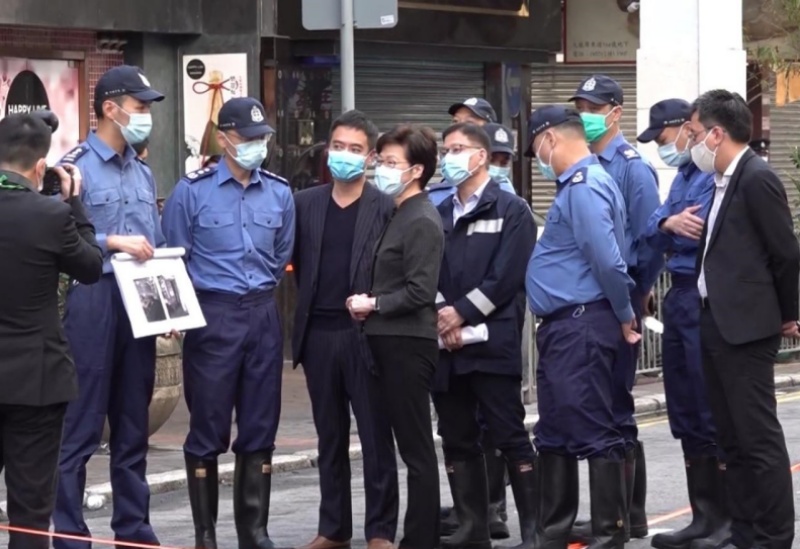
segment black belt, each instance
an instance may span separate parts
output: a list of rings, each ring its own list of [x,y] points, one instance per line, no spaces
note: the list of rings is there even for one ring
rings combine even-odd
[[[588,311],[603,310],[607,310],[611,309],[610,303],[606,300],[600,300],[580,305],[572,305],[559,309],[541,319],[543,323],[566,319],[567,318],[578,318]]]

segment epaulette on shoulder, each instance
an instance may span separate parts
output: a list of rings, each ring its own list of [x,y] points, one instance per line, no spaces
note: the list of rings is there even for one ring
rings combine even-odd
[[[575,172],[569,181],[570,185],[586,183],[588,170],[584,167]]]
[[[272,179],[274,179],[288,186],[290,184],[288,180],[278,175],[266,170],[262,168],[258,170],[261,174],[266,176]]]
[[[59,162],[59,164],[73,164],[79,159],[86,154],[89,150],[89,146],[84,144],[80,144],[63,156]]]
[[[637,150],[631,145],[627,143],[624,143],[617,148],[618,152],[627,160],[637,159],[641,158]]]
[[[199,181],[208,177],[216,172],[216,166],[211,167],[206,167],[187,174],[183,177],[191,184]]]

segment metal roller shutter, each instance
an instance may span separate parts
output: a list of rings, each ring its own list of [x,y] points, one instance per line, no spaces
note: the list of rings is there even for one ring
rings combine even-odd
[[[800,205],[800,195],[791,178],[799,175],[791,160],[792,155],[796,147],[800,146],[800,134],[797,129],[800,125],[800,102],[794,102],[781,107],[773,106],[770,110],[770,140],[769,161],[781,179],[787,192],[790,206],[796,211]]]
[[[533,109],[546,104],[564,104],[575,92],[577,87],[584,78],[592,74],[604,74],[618,81],[622,87],[624,95],[623,116],[621,120],[621,126],[623,133],[627,139],[634,141],[637,133],[636,88],[636,65],[612,66],[557,64],[532,66],[531,98]],[[533,210],[542,215],[548,210],[555,195],[555,186],[553,182],[545,180],[540,174],[535,162],[532,169],[531,193]]]
[[[356,108],[368,115],[383,133],[399,123],[427,124],[440,134],[450,123],[451,117],[446,113],[453,103],[472,97],[483,97],[485,93],[484,66],[480,63],[461,63],[420,60],[401,60],[357,58],[355,66],[356,96]],[[341,108],[341,96],[340,73],[337,67],[333,73],[333,114],[339,113]]]

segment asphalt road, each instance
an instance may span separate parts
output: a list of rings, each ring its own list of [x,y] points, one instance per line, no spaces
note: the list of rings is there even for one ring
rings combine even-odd
[[[647,508],[651,524],[651,534],[681,527],[690,519],[679,444],[671,438],[665,417],[641,423],[641,437],[644,442],[648,459],[648,493]],[[316,533],[317,519],[317,508],[319,501],[317,469],[276,475],[273,485],[270,533],[274,541],[284,547],[298,546],[312,539]],[[164,545],[174,547],[192,547],[194,542],[191,513],[185,492],[180,491],[154,497],[152,501],[151,521]],[[780,413],[793,465],[800,462],[800,392],[781,396]],[[220,548],[233,549],[237,547],[232,515],[231,488],[226,486],[221,489],[220,514],[218,530]],[[363,537],[364,498],[360,462],[354,462],[353,468],[354,548],[366,547]],[[109,526],[110,509],[106,508],[89,514],[88,522],[96,538],[112,538]],[[509,524],[512,530],[512,542],[517,544],[519,529],[511,493],[509,488]],[[579,517],[588,513],[588,482],[587,469],[582,467],[582,506]],[[443,472],[441,479],[443,503],[449,503],[449,490]],[[642,549],[650,546],[649,540],[634,540],[627,545],[633,549]],[[800,510],[800,480],[795,479],[796,507]],[[800,541],[796,539],[793,548],[800,549]],[[0,543],[5,543],[5,535],[0,535]],[[404,471],[401,475],[401,486],[405,477]]]

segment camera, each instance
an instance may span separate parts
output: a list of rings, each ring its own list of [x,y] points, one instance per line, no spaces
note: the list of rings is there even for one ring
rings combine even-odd
[[[50,167],[46,169],[40,194],[47,196],[56,196],[61,194],[61,178],[53,167]],[[75,184],[69,167],[65,166],[61,167],[67,172],[70,177],[71,182],[71,186]],[[73,195],[73,190],[71,187],[69,196]]]

